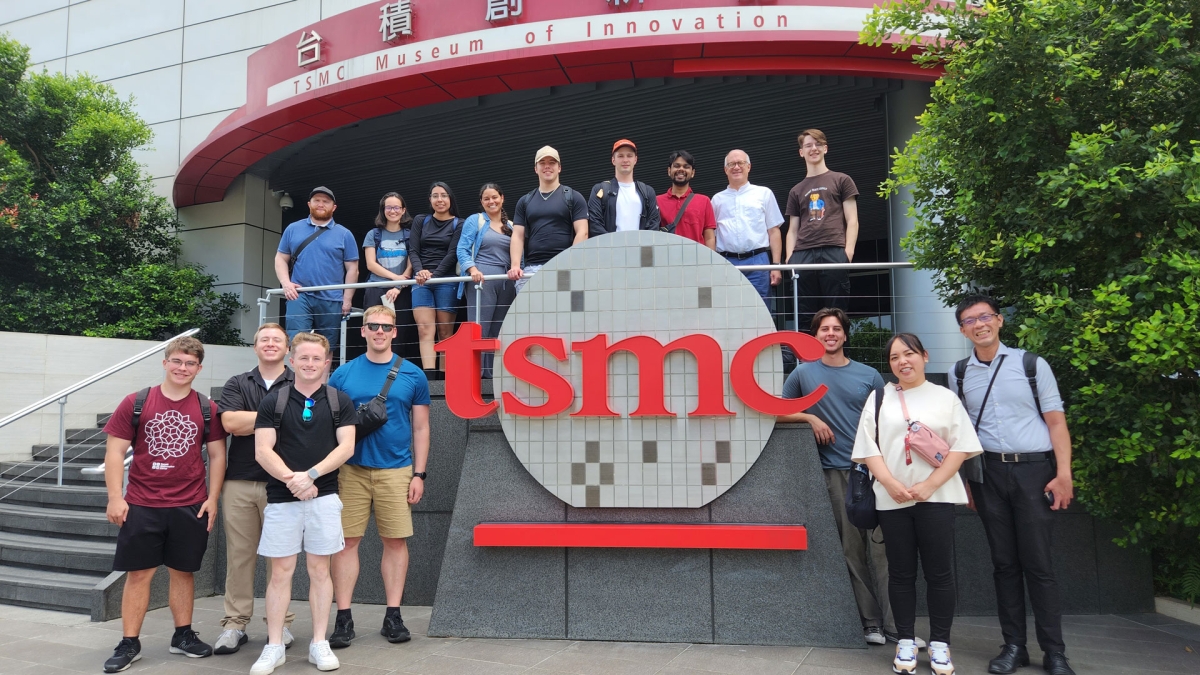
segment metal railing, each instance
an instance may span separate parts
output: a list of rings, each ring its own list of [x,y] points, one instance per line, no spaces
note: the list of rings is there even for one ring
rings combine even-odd
[[[55,402],[59,403],[59,447],[57,457],[57,485],[62,487],[66,442],[65,409],[69,396],[79,391],[162,351],[172,340],[197,334],[200,328],[193,328],[162,342],[59,391],[24,407],[0,420],[1,429]],[[20,474],[1,483],[0,488],[9,485],[45,464],[50,459],[44,459]],[[21,488],[16,489],[0,498],[7,497]],[[49,473],[48,471],[34,477],[39,478]]]

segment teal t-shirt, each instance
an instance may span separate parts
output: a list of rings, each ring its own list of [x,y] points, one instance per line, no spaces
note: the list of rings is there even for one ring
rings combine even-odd
[[[414,405],[430,405],[428,381],[424,373],[410,361],[405,361],[400,369],[387,397],[388,422],[364,439],[356,440],[354,455],[347,463],[358,466],[373,468],[402,468],[412,464],[412,443],[411,410]],[[372,363],[364,354],[338,368],[330,377],[329,384],[348,395],[356,406],[368,402],[381,392],[392,362],[380,364]]]
[[[800,364],[788,377],[783,388],[783,398],[798,398],[813,392],[822,384],[828,387],[826,394],[814,405],[805,411],[825,422],[833,431],[835,442],[831,445],[817,445],[823,469],[852,469],[852,455],[856,433],[866,399],[874,389],[884,387],[884,381],[880,373],[873,368],[851,360],[847,365],[839,367],[828,366],[819,360]]]

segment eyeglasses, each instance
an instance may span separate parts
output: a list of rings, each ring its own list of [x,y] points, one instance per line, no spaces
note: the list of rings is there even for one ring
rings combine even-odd
[[[807,143],[802,146],[802,149],[808,150],[816,148],[821,147],[825,144],[815,143]]]
[[[967,318],[963,319],[959,324],[964,327],[969,327],[975,324],[977,321],[986,324],[990,324],[997,315],[993,313],[985,313],[977,317]]]
[[[305,398],[304,407],[302,414],[302,421],[306,422],[310,422],[313,417],[312,407],[315,405],[315,401],[310,398]]]
[[[387,333],[392,332],[395,328],[395,324],[376,323],[373,322],[365,324],[368,331],[381,331]]]
[[[385,212],[399,212],[404,210],[404,207],[400,206],[386,206],[384,209]]]
[[[197,361],[184,361],[180,359],[174,358],[167,361],[170,366],[178,368],[179,367],[184,367],[190,369],[194,369],[201,364]]]
[[[729,168],[744,168],[750,166],[749,162],[745,161],[735,161],[731,162],[727,162],[725,166]]]

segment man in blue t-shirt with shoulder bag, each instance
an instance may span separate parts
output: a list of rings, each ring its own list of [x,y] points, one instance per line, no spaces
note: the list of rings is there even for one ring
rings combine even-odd
[[[353,457],[343,466],[339,476],[339,492],[343,503],[342,520],[345,548],[334,556],[332,567],[337,614],[329,645],[334,648],[346,648],[356,636],[350,606],[359,571],[358,545],[364,535],[373,504],[378,531],[383,544],[381,569],[387,605],[381,633],[391,643],[407,642],[411,637],[401,618],[400,609],[409,558],[406,539],[414,534],[411,507],[422,499],[430,441],[428,380],[420,368],[392,353],[392,341],[396,330],[395,311],[383,305],[367,308],[363,318],[362,336],[366,339],[367,352],[339,368],[330,378],[330,385],[348,394],[356,406],[364,406],[380,395],[386,400],[387,421],[379,428],[357,439]]]

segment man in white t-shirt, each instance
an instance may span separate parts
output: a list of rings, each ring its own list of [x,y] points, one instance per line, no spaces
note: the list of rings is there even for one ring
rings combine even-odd
[[[660,230],[661,222],[657,197],[652,187],[633,178],[633,172],[637,162],[637,149],[635,144],[627,139],[620,139],[613,144],[612,162],[615,168],[615,178],[596,184],[592,189],[588,202],[589,238],[616,231],[649,230]]]

